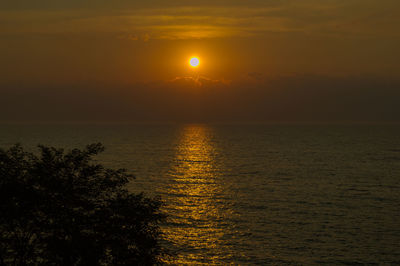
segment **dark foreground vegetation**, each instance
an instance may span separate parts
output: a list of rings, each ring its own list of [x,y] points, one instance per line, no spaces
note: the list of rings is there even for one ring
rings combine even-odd
[[[40,151],[37,155],[25,151],[19,144],[7,150],[0,149],[0,265],[142,265],[157,264],[162,260],[163,252],[159,244],[160,232],[159,224],[166,218],[160,211],[160,200],[147,198],[141,194],[131,194],[125,187],[132,177],[123,170],[110,170],[93,161],[92,157],[105,149],[101,144],[92,144],[81,150],[77,149],[67,152],[51,147],[39,146]]]

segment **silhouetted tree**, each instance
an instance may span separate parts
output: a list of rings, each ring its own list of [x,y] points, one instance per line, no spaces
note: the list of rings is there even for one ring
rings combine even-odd
[[[159,224],[166,218],[160,211],[160,200],[147,198],[142,194],[132,194],[126,189],[126,185],[133,177],[124,170],[110,170],[93,161],[92,157],[105,149],[100,143],[89,145],[83,150],[75,149],[69,152],[51,147],[39,146],[40,150],[39,156],[26,151],[18,144],[7,150],[0,149],[0,265],[145,265],[159,263],[163,253],[159,243],[160,233]]]

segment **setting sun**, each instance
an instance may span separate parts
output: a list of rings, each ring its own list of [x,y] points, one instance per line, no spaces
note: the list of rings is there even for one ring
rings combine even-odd
[[[200,63],[200,61],[198,57],[191,57],[189,61],[190,66],[196,68],[194,67],[198,67]]]

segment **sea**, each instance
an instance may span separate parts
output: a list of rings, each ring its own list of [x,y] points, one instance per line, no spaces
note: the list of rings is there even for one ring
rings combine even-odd
[[[128,185],[132,192],[143,192],[150,197],[160,196],[164,203],[163,210],[168,216],[167,223],[162,226],[164,243],[175,255],[171,264],[188,265],[400,265],[400,125],[392,125],[203,125],[27,125],[0,125],[0,148],[7,148],[18,142],[28,150],[36,151],[38,143],[67,149],[82,148],[91,143],[101,142],[107,149],[95,159],[111,168],[125,168],[137,178]]]

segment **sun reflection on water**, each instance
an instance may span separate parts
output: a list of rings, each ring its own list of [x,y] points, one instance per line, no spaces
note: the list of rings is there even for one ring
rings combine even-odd
[[[213,133],[211,129],[204,126],[197,126],[188,126],[183,129],[177,149],[175,159],[170,171],[171,182],[165,193],[168,198],[167,211],[170,218],[170,225],[165,229],[165,233],[168,239],[176,246],[180,249],[177,261],[174,262],[179,264],[206,263],[211,263],[219,258],[224,253],[226,257],[226,250],[221,249],[223,245],[224,229],[224,217],[227,213],[227,209],[223,210],[219,206],[221,186],[219,177],[220,177],[223,169],[217,159],[217,152],[213,138]]]

